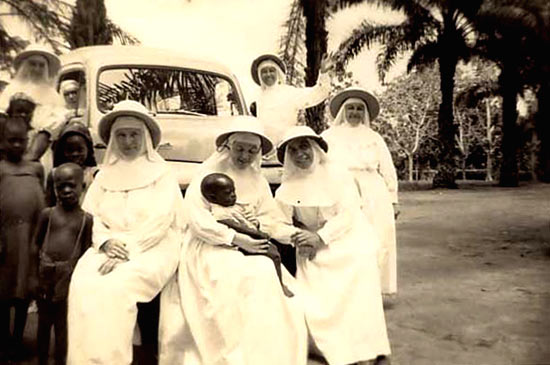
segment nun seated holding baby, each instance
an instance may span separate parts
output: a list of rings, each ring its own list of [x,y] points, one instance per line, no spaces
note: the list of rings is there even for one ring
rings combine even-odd
[[[68,364],[112,364],[123,365],[132,363],[132,341],[137,313],[137,302],[148,302],[156,296],[176,271],[181,246],[183,222],[182,217],[183,201],[178,183],[169,166],[155,150],[161,140],[161,130],[144,106],[134,101],[126,100],[115,105],[114,109],[103,117],[99,124],[99,134],[107,146],[104,162],[89,189],[83,203],[83,208],[93,215],[92,245],[78,262],[72,277],[69,292],[68,327],[69,343]]]
[[[289,224],[284,224],[267,182],[260,169],[261,157],[273,149],[271,141],[264,135],[259,120],[244,116],[216,139],[217,151],[202,164],[200,171],[191,182],[185,197],[185,215],[188,226],[184,236],[182,253],[177,276],[168,284],[161,297],[160,364],[209,365],[257,365],[305,365],[307,361],[307,332],[300,297],[284,292],[272,257],[268,257],[269,244],[267,238],[253,238],[218,221],[214,200],[204,188],[204,178],[213,173],[222,174],[231,179],[227,195],[235,194],[238,207],[234,207],[233,198],[226,204],[232,218],[240,209],[243,221],[253,222],[252,228],[266,233],[271,237],[290,236],[298,230]],[[283,283],[293,292],[294,278],[281,266]]]

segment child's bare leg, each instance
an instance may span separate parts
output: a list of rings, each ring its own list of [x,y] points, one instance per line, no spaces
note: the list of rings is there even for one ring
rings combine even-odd
[[[39,365],[47,365],[48,363],[49,354],[48,354],[50,339],[51,327],[53,323],[53,316],[54,314],[52,309],[53,305],[51,302],[44,300],[39,299],[37,303],[38,307],[38,318],[37,339],[38,355],[39,361]],[[57,338],[57,333],[55,335]]]
[[[270,243],[269,242],[269,246],[268,250],[266,254],[273,262],[275,266],[276,271],[285,296],[289,297],[293,297],[294,295],[292,291],[285,285],[282,278],[281,261],[281,257],[277,248],[274,244]]]
[[[10,325],[10,312],[11,306],[8,301],[0,301],[0,359],[2,359],[2,353],[6,352],[9,346],[9,341],[11,336]]]
[[[23,334],[27,319],[28,309],[30,302],[29,300],[21,299],[17,299],[15,306],[14,329],[13,336],[16,346],[22,345]]]

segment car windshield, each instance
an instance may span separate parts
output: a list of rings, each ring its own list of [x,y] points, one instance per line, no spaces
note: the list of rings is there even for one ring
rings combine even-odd
[[[101,112],[109,112],[118,101],[129,99],[138,101],[145,105],[152,112],[161,114],[166,113],[175,114],[205,116],[236,115],[243,114],[243,108],[236,90],[231,80],[220,75],[196,70],[138,66],[140,67],[127,67],[111,68],[101,71],[98,81],[98,107]]]

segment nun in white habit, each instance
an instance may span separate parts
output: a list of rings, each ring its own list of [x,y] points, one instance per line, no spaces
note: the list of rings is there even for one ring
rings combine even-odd
[[[278,147],[278,156],[284,167],[282,183],[276,194],[276,199],[287,221],[291,221],[303,230],[289,238],[297,245],[297,288],[303,298],[308,328],[316,347],[330,365],[385,363],[390,352],[380,289],[376,252],[378,244],[376,235],[369,224],[365,223],[358,201],[357,190],[353,181],[346,171],[340,171],[329,163],[326,157],[327,143],[308,127],[301,126],[291,129]]]
[[[330,79],[329,70],[333,67],[327,58],[323,59],[318,80],[315,86],[301,88],[286,84],[286,68],[284,62],[276,56],[271,54],[266,54],[254,59],[251,68],[251,74],[254,81],[261,86],[261,92],[257,101],[257,117],[263,121],[266,134],[276,145],[289,128],[297,124],[299,111],[320,104],[328,97],[330,90]]]
[[[176,271],[181,247],[183,199],[176,179],[173,175],[169,166],[155,150],[160,140],[160,129],[145,107],[137,102],[127,100],[116,104],[113,110],[102,118],[99,124],[99,134],[108,145],[103,164],[86,194],[83,208],[93,215],[93,229],[92,246],[79,261],[73,274],[69,290],[68,333],[69,339],[68,364],[130,364],[132,360],[132,341],[137,313],[136,302],[147,302],[154,298]]]
[[[341,166],[346,167],[353,175],[360,190],[363,211],[379,236],[380,241],[379,260],[381,279],[381,289],[384,294],[395,294],[397,290],[396,236],[395,221],[398,199],[397,191],[398,187],[397,174],[388,148],[382,137],[370,127],[370,123],[375,120],[379,112],[379,105],[377,99],[371,94],[364,90],[356,88],[349,88],[334,96],[330,103],[330,111],[334,119],[332,126],[321,134],[330,146],[330,157]]]
[[[45,166],[46,173],[51,169],[52,163],[51,153],[47,148],[52,140],[55,140],[66,119],[65,115],[66,111],[62,97],[57,93],[54,83],[55,78],[60,68],[60,60],[53,52],[46,47],[41,45],[31,44],[23,51],[18,54],[14,60],[15,76],[0,95],[0,111],[6,111],[13,96],[21,92],[31,98],[36,105],[31,120],[31,132],[29,136],[30,142],[27,157],[33,160],[37,160],[43,157],[40,162]]]
[[[211,173],[224,173],[234,180],[238,203],[247,207],[250,217],[259,221],[259,229],[273,237],[290,236],[297,229],[283,223],[267,182],[260,170],[261,156],[272,150],[272,143],[265,137],[258,121],[251,117],[242,117],[216,139],[217,150],[203,165],[186,192],[185,209],[187,227],[177,278],[169,284],[161,299],[160,352],[160,364],[207,365],[305,365],[307,361],[307,332],[299,295],[289,298],[283,294],[273,263],[264,255],[244,255],[237,248],[253,253],[266,251],[266,240],[255,240],[217,222],[211,212],[211,204],[201,194],[200,185],[204,176]],[[294,278],[283,268],[284,283],[292,290]],[[181,308],[178,312],[174,305],[181,299]]]

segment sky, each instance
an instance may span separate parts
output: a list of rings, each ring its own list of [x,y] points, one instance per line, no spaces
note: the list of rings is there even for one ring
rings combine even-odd
[[[227,66],[236,74],[248,102],[254,101],[259,89],[250,76],[250,65],[257,56],[266,53],[278,53],[278,44],[283,32],[282,25],[288,16],[292,0],[105,0],[108,17],[125,30],[135,36],[146,46],[171,49],[188,54],[195,58],[218,62]],[[401,14],[392,13],[366,4],[338,12],[328,21],[329,39],[329,51],[337,49],[338,45],[361,21],[366,19],[379,23],[398,23],[402,18]],[[352,71],[360,85],[372,91],[380,90],[381,86],[376,72],[375,63],[376,50],[365,50],[349,64],[348,71]],[[404,72],[406,59],[396,64],[390,72],[389,79]],[[20,34],[31,36],[15,19],[10,26]]]
[[[278,42],[283,33],[282,25],[289,15],[291,0],[160,0],[153,1],[141,0],[133,0],[128,7],[128,1],[114,0],[106,0],[108,16],[121,27],[139,38],[143,45],[164,48],[175,49],[185,53],[190,52],[194,58],[202,58],[219,62],[229,67],[237,76],[248,102],[254,100],[259,90],[250,75],[250,65],[257,56],[266,53],[278,53]],[[400,15],[381,10],[372,6],[363,5],[342,11],[329,20],[329,51],[336,49],[341,41],[365,18],[381,23],[395,23],[401,20]],[[353,72],[360,85],[371,90],[381,89],[374,63],[376,51],[365,51],[350,63],[348,70]],[[405,70],[405,62],[399,62],[392,71],[392,76],[401,73]]]

